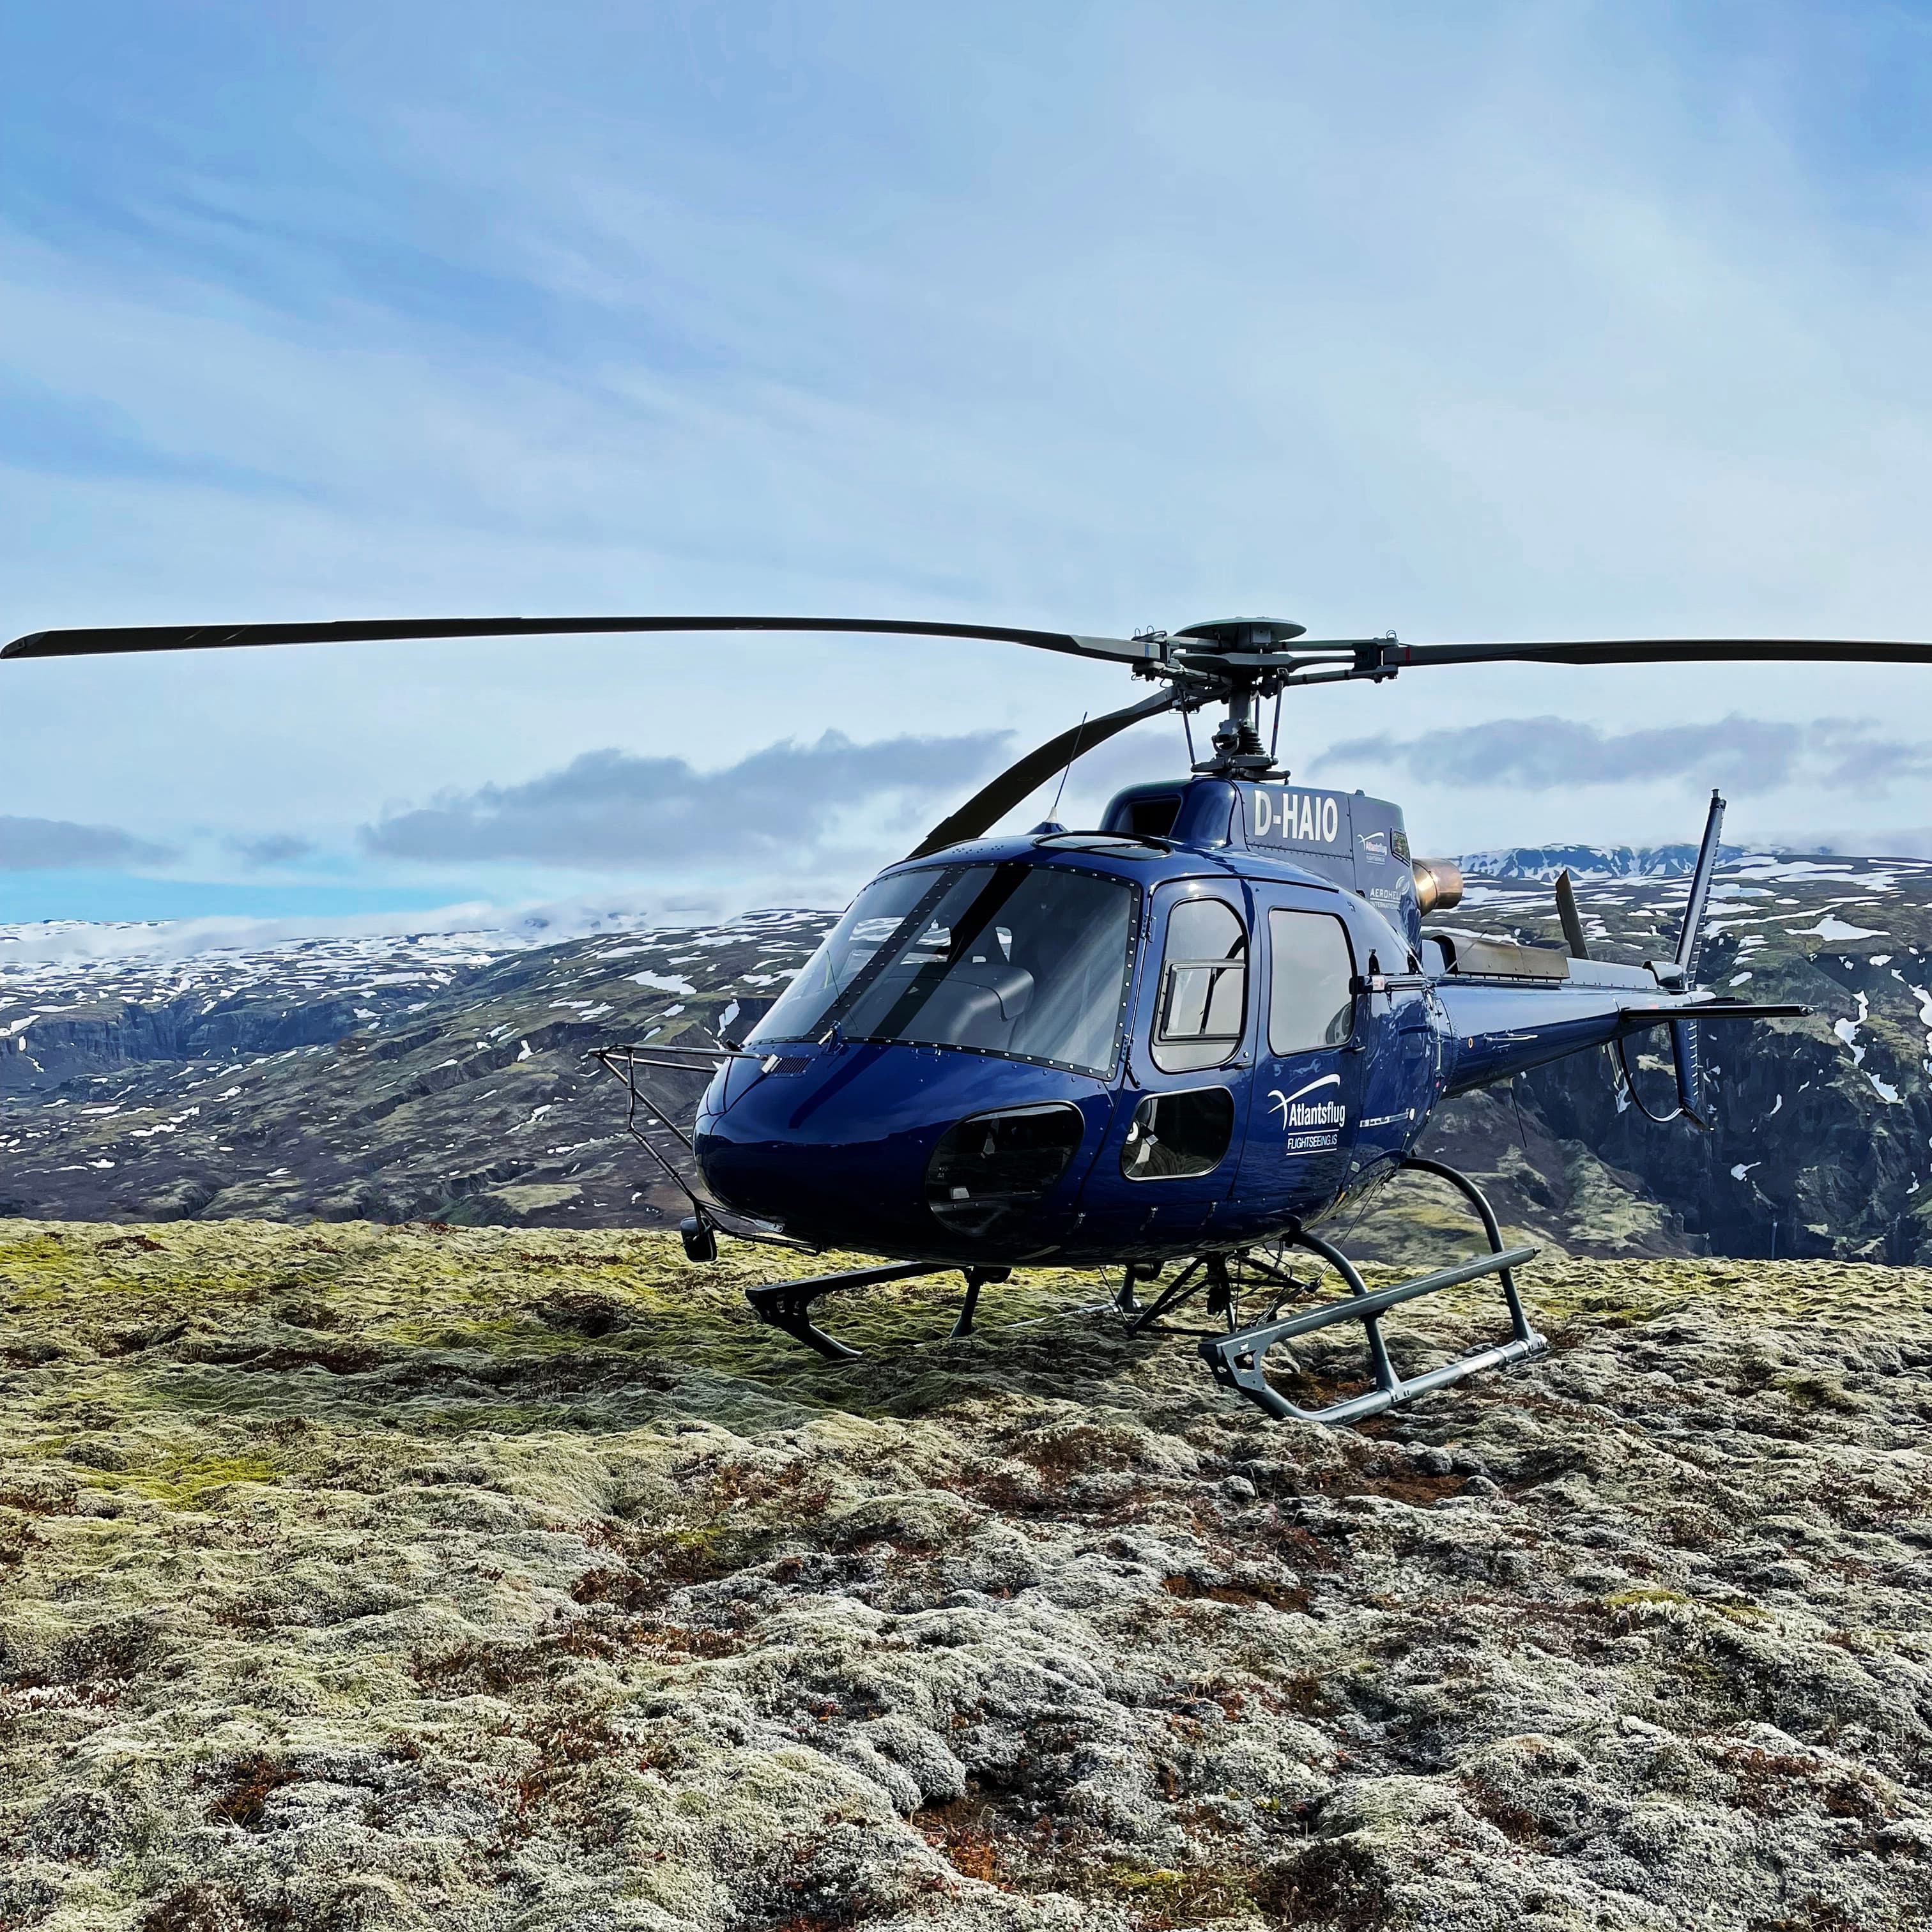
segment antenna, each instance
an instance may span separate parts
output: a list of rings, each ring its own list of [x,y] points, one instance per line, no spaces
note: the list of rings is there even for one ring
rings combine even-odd
[[[1089,713],[1084,712],[1074,740],[1072,748],[1066,762],[1061,768],[1059,783],[1047,816],[1048,821],[1056,820],[1060,800],[1072,764],[1079,755],[1081,736],[1084,734]]]

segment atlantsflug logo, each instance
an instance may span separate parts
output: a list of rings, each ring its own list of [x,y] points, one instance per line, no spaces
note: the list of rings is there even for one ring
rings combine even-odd
[[[1290,1093],[1270,1089],[1269,1097],[1270,1111],[1278,1112],[1286,1135],[1284,1151],[1289,1154],[1321,1150],[1338,1145],[1340,1130],[1346,1123],[1348,1109],[1340,1096],[1340,1075],[1330,1072]],[[1336,1090],[1332,1097],[1318,1100],[1307,1097],[1332,1088]]]

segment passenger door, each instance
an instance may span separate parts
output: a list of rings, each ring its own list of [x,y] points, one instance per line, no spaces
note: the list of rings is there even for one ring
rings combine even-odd
[[[1358,1000],[1352,988],[1357,970],[1346,925],[1336,914],[1276,899],[1258,904],[1257,925],[1265,979],[1246,1136],[1239,1174],[1239,1218],[1276,1220],[1324,1207],[1342,1189],[1347,1176],[1349,1152],[1359,1124],[1367,1040],[1358,1032]]]
[[[1246,1120],[1253,1024],[1247,896],[1238,881],[1217,879],[1174,882],[1156,889],[1150,905],[1148,952],[1153,968],[1141,975],[1129,1040],[1127,1069],[1112,1127],[1083,1194],[1084,1234],[1124,1244],[1167,1244],[1214,1231],[1220,1209],[1233,1190]]]

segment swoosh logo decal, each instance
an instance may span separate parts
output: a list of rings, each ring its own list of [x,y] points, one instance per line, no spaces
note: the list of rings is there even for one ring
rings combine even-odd
[[[1340,1087],[1341,1077],[1339,1072],[1332,1072],[1306,1084],[1286,1096],[1287,1101],[1291,1103],[1307,1094],[1328,1086]]]

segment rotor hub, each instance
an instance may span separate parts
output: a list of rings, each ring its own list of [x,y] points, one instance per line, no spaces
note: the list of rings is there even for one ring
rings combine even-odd
[[[1290,621],[1262,619],[1238,618],[1198,623],[1173,634],[1180,638],[1200,640],[1206,645],[1226,651],[1268,652],[1306,634],[1306,626]]]
[[[1227,712],[1213,735],[1211,756],[1194,767],[1203,775],[1258,778],[1275,770],[1274,757],[1262,740],[1255,722],[1257,698],[1280,690],[1298,660],[1286,647],[1306,634],[1306,626],[1291,621],[1261,618],[1234,618],[1198,623],[1161,638],[1169,672],[1183,687],[1184,708],[1224,701]]]

